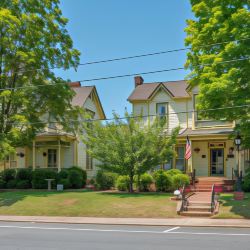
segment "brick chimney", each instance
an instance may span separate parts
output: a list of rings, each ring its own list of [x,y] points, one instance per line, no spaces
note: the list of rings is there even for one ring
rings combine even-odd
[[[71,82],[67,84],[72,88],[79,87],[81,87],[81,83],[79,82]]]
[[[138,86],[143,84],[144,80],[141,76],[135,76],[134,79],[135,84],[135,88]]]

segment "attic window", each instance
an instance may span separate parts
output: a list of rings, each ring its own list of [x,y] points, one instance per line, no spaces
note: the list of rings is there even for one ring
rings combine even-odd
[[[157,103],[156,105],[156,109],[157,115],[162,116],[166,116],[166,115],[168,112],[168,103]]]

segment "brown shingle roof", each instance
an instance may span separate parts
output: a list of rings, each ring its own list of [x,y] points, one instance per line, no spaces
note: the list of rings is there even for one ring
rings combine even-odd
[[[79,87],[75,87],[71,88],[75,91],[76,95],[73,97],[72,101],[72,105],[74,106],[78,106],[82,107],[91,93],[94,88],[94,86],[83,86]]]
[[[190,97],[190,96],[186,90],[186,89],[188,85],[186,81],[184,80],[180,80],[182,81],[173,81],[157,83],[145,83],[136,87],[127,100],[132,101],[139,101],[148,100],[152,95],[157,88],[161,85],[163,85],[171,95],[175,98],[181,98]]]
[[[72,100],[72,105],[75,106],[83,107],[83,106],[87,99],[91,94],[93,92],[96,97],[98,103],[99,103],[100,112],[100,116],[103,120],[104,119],[106,118],[101,102],[96,89],[95,86],[81,86],[80,82],[73,82],[68,84],[70,85],[70,86],[75,93],[76,93]]]

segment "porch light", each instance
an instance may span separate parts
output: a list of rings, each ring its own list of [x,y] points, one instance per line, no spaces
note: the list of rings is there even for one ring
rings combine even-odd
[[[197,154],[198,153],[200,152],[200,148],[196,147],[198,148],[194,148],[194,150]]]
[[[237,135],[234,141],[236,146],[237,146],[238,150],[241,144],[241,137],[239,133],[237,133]]]
[[[238,157],[237,162],[237,168],[236,172],[235,170],[237,179],[236,184],[236,190],[239,192],[243,191],[242,190],[242,171],[240,169],[240,149],[241,141],[241,137],[238,131],[236,138],[234,140],[235,144],[237,148]]]

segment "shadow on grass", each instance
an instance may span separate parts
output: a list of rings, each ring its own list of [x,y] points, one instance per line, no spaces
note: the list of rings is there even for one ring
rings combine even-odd
[[[26,190],[28,191],[5,191],[0,193],[0,207],[7,206],[11,206],[17,202],[21,201],[28,197],[36,197],[34,198],[41,197],[50,197],[56,195],[61,195],[66,193],[75,192],[82,192],[86,193],[87,192],[92,192],[90,191],[83,190],[81,191],[59,191],[61,192],[55,191],[45,191],[47,190],[42,191],[38,191],[34,190],[30,191]]]
[[[245,199],[241,201],[234,200],[233,194],[222,195],[220,198],[221,205],[226,208],[226,207],[230,207],[230,208],[229,212],[233,214],[234,215],[238,215],[244,218],[249,219],[250,219],[250,193],[245,193]]]
[[[165,193],[153,192],[144,192],[140,193],[134,192],[136,193],[120,192],[101,192],[98,194],[103,195],[105,195],[113,197],[124,198],[144,198],[148,197],[153,198],[167,198],[171,196],[173,196],[169,193]]]

